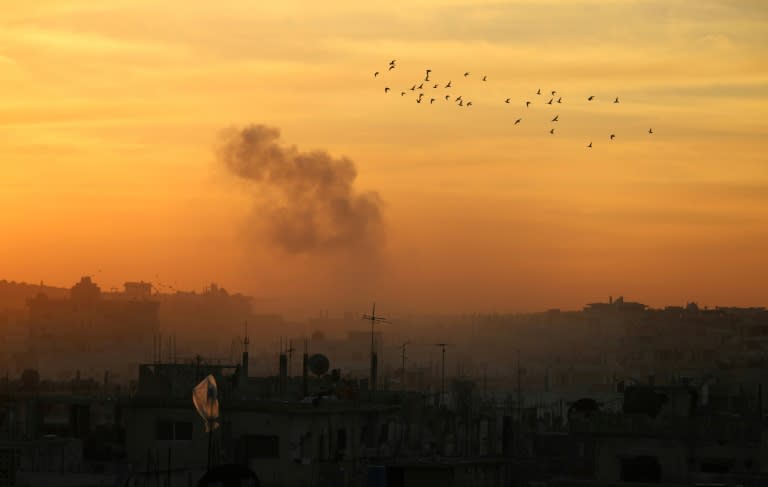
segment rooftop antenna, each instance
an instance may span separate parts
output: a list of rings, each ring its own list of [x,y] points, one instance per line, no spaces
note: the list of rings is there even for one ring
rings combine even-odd
[[[446,347],[451,345],[446,343],[435,343],[434,346],[441,347],[442,351],[442,361],[441,384],[441,392],[440,399],[439,403],[442,404],[445,393],[445,367]]]
[[[297,350],[292,346],[292,340],[288,339],[288,349],[286,350],[288,354],[288,374],[289,378],[291,376],[291,372],[292,356],[293,352]]]
[[[403,389],[405,389],[406,383],[406,357],[407,359],[406,350],[407,345],[411,342],[408,341],[401,344],[402,373],[402,377],[401,384]]]
[[[372,303],[372,311],[370,315],[364,313],[361,317],[363,320],[370,321],[371,325],[371,364],[370,389],[370,395],[372,399],[376,389],[377,371],[377,359],[375,351],[374,336],[374,327],[376,324],[391,323],[390,321],[383,317],[375,315],[375,302]]]

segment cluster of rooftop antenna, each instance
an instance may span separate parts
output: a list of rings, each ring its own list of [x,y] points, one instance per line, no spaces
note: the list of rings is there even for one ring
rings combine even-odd
[[[465,100],[462,95],[455,96],[450,93],[441,94],[425,95],[428,91],[442,89],[451,89],[453,85],[450,79],[446,82],[440,82],[430,79],[432,69],[425,69],[425,78],[400,92],[400,97],[406,97],[411,91],[415,96],[415,101],[419,104],[423,103],[431,105],[438,101],[454,103],[458,107],[472,107],[473,101]],[[551,90],[549,100],[543,103],[547,105],[562,104],[563,99],[556,90]],[[385,72],[391,71],[397,67],[397,60],[391,60]],[[597,102],[595,95],[590,95],[585,99],[589,102]],[[559,121],[559,114],[556,113],[549,123],[555,123]],[[511,125],[515,126],[524,120],[519,116]],[[527,109],[534,103],[530,100],[525,100],[524,104]],[[613,141],[616,137],[616,133],[610,133],[608,141]],[[549,135],[555,135],[555,127],[549,127]],[[469,78],[472,74],[467,71],[463,73],[463,78]],[[388,93],[393,90],[388,86],[384,86],[384,92]],[[620,104],[619,96],[613,99],[613,104]],[[487,82],[487,75],[482,75],[480,82]],[[503,103],[512,104],[512,98],[506,98]],[[379,71],[375,71],[374,78],[384,75]],[[540,97],[543,91],[539,88],[535,94]],[[591,140],[587,146],[588,149],[594,147]],[[649,136],[654,133],[652,128],[648,128]]]

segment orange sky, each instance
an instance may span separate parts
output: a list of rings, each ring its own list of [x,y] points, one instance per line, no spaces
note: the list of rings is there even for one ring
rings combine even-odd
[[[571,308],[618,293],[656,306],[695,300],[703,304],[768,305],[768,99],[768,7],[763,1],[550,1],[339,2],[151,1],[5,0],[0,19],[0,278],[70,285],[84,274],[93,274],[105,289],[135,278],[176,284],[177,289],[198,289],[213,279],[228,288],[275,299],[277,303],[362,311],[373,298],[398,311],[536,310],[551,307]],[[213,149],[221,129],[252,123],[280,127],[285,144],[351,158],[358,168],[357,189],[378,191],[386,203],[387,237],[382,255],[370,261],[283,254],[243,235],[252,204],[249,194],[216,164]],[[441,84],[449,79],[473,107],[461,109],[450,103],[420,104],[398,94],[422,78],[426,67]],[[553,109],[533,93],[557,89],[565,103]],[[398,69],[373,79],[395,57]],[[548,134],[554,112],[560,115],[555,137]]]

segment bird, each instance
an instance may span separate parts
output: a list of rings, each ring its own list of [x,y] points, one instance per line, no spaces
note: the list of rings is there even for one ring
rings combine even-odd
[[[468,101],[466,105],[467,106],[472,106],[472,102],[470,101]]]
[[[423,89],[423,83],[422,83],[416,88],[420,90]]]
[[[482,81],[487,81],[487,76],[484,75],[482,78]]]
[[[426,71],[425,81],[429,81],[429,75],[431,71],[432,70],[428,69]]]
[[[613,102],[614,103],[619,103],[619,97],[617,96]]]
[[[389,92],[390,90],[390,88],[389,87],[385,87],[384,89],[385,93]]]
[[[649,134],[653,134],[653,132],[652,128],[649,128],[648,132]]]
[[[552,128],[549,133],[552,134],[554,134],[554,130],[556,129]]]
[[[449,79],[449,81],[445,86],[445,88],[450,88],[451,86],[451,82]]]
[[[551,121],[553,122],[557,122],[558,120],[559,114],[555,116]]]
[[[431,98],[430,100],[430,104],[434,103],[435,99],[436,98]]]
[[[401,96],[403,96],[407,93],[404,91],[403,91],[401,92]]]
[[[613,140],[615,138],[615,134],[610,134],[610,139]]]
[[[510,102],[510,98],[506,98],[505,101],[505,103],[509,104]]]
[[[412,91],[414,91],[416,89],[416,85],[414,85],[409,89]]]
[[[531,103],[530,101],[526,101],[526,109]]]
[[[379,73],[377,70],[374,74],[374,77],[376,77],[380,74]]]
[[[553,98],[552,98],[546,103],[551,105],[553,101]]]
[[[436,84],[433,86],[433,89],[439,88],[437,87],[440,85]]]
[[[388,69],[389,70],[391,70],[395,68],[395,65],[393,64],[391,64]]]
[[[448,95],[445,95],[445,100],[448,100],[450,97],[449,93]]]
[[[470,75],[470,72],[465,72],[464,75],[464,77],[466,77]]]
[[[554,89],[552,92],[551,90],[551,94],[553,97],[556,93],[556,92]]]
[[[416,101],[417,103],[421,103],[421,98],[417,98]]]
[[[456,101],[460,101],[462,100],[462,96],[460,94],[456,99]]]
[[[538,89],[536,94],[539,95],[541,95],[541,91],[542,90]]]
[[[557,101],[557,103],[562,103],[562,97],[559,97]]]
[[[418,96],[418,100],[421,100],[424,95],[422,94],[424,93],[420,93]]]
[[[464,106],[463,101],[464,100],[459,100],[458,106]]]
[[[522,119],[520,118],[518,118],[514,123],[513,125],[516,125],[520,123]]]
[[[389,62],[390,65],[394,65],[396,62],[396,60],[393,60]]]
[[[588,101],[592,101],[594,97],[594,95],[590,96],[586,99],[588,99]]]
[[[588,148],[592,148],[592,143],[591,141],[587,147]]]

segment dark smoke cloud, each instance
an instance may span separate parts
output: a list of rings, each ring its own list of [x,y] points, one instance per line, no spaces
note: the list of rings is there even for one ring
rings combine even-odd
[[[345,158],[336,159],[324,151],[301,152],[294,146],[281,146],[279,129],[262,125],[252,125],[241,129],[234,129],[224,133],[218,151],[219,160],[235,175],[253,185],[256,192],[256,216],[265,227],[269,238],[274,245],[290,253],[330,252],[339,250],[356,252],[369,252],[379,247],[383,234],[382,202],[377,192],[356,192],[353,186],[357,174],[354,162]]]

